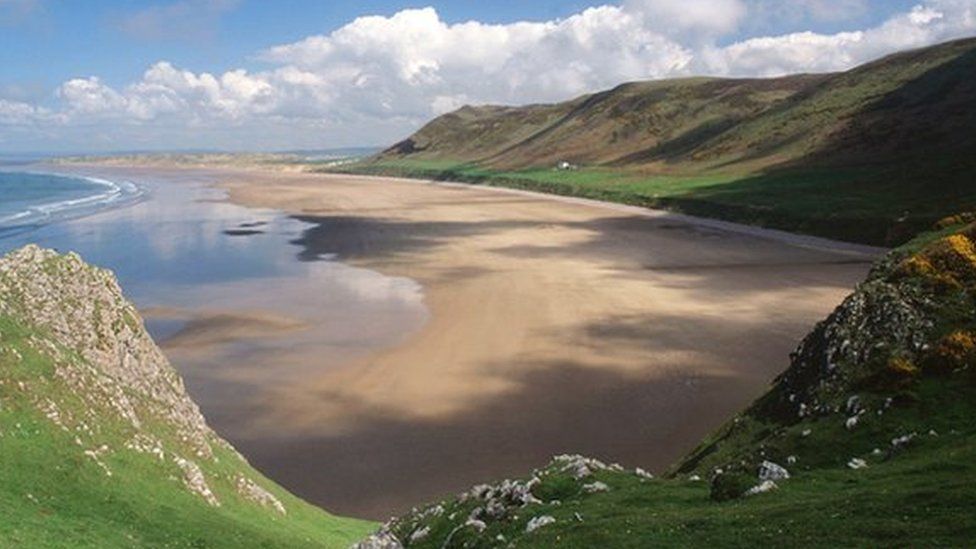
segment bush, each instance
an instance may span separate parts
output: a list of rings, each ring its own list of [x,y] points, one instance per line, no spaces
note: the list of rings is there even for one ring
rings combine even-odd
[[[725,472],[717,475],[712,479],[710,493],[711,500],[718,502],[726,501],[736,499],[740,497],[748,490],[757,484],[757,479],[752,475],[740,472]]]
[[[920,278],[937,288],[946,289],[957,289],[964,286],[969,287],[976,285],[976,246],[966,234],[958,233],[943,238],[928,246],[921,252],[904,259],[894,270],[894,278]]]
[[[973,331],[957,330],[942,338],[926,357],[925,364],[926,371],[942,374],[949,373],[970,366],[976,365],[976,335]]]
[[[966,223],[971,223],[976,220],[976,212],[964,212],[962,213],[945,217],[936,222],[934,226],[935,230],[941,230],[958,225]]]

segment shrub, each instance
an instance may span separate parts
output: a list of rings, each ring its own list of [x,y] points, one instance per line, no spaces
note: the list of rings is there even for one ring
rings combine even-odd
[[[954,215],[945,217],[936,222],[934,226],[935,230],[942,230],[953,226],[976,221],[976,212],[964,212]]]
[[[725,472],[717,475],[712,479],[710,490],[710,496],[711,500],[718,502],[726,501],[739,498],[748,490],[757,484],[757,479],[752,475],[740,472]]]
[[[935,373],[949,373],[969,366],[976,365],[976,335],[972,331],[958,330],[942,338],[935,346],[927,356],[924,365],[927,371]]]
[[[894,278],[920,278],[939,289],[957,289],[963,286],[971,287],[976,285],[976,247],[971,239],[964,234],[958,233],[940,239],[920,252],[901,261],[894,270]]]

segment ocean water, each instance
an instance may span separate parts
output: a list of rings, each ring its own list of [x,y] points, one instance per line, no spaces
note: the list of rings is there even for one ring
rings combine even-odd
[[[63,252],[76,251],[87,262],[113,270],[126,294],[141,311],[148,329],[186,380],[187,387],[213,427],[244,451],[280,431],[277,427],[264,431],[259,425],[277,425],[276,419],[267,417],[263,403],[332,368],[344,367],[359,357],[395,344],[419,330],[428,318],[421,288],[415,281],[349,265],[329,255],[310,257],[300,242],[312,225],[275,210],[244,207],[227,202],[224,191],[212,186],[221,176],[204,171],[105,168],[82,169],[56,176],[19,173],[1,173],[0,199],[7,225],[0,233],[0,255],[29,243]],[[61,166],[35,166],[35,173],[69,169]]]
[[[98,177],[63,175],[32,172],[0,171],[0,234],[22,231],[50,223],[84,216],[102,210],[133,203],[142,199],[145,191],[136,184],[128,180],[112,181]]]

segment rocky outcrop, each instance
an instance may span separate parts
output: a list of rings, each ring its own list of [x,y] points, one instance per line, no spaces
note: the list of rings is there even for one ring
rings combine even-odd
[[[124,298],[120,287],[111,272],[85,264],[77,254],[60,255],[53,251],[30,245],[5,256],[0,263],[0,314],[16,316],[47,333],[65,349],[76,350],[86,361],[88,367],[63,361],[59,375],[81,394],[88,394],[97,386],[96,392],[104,392],[115,409],[135,428],[139,428],[148,415],[159,417],[174,427],[181,438],[191,445],[198,457],[210,457],[212,434],[197,406],[186,393],[181,379],[145,330],[141,318],[133,305]]]
[[[240,498],[284,516],[287,512],[281,501],[244,473],[252,472],[242,457],[208,427],[199,409],[186,392],[181,378],[150,337],[136,308],[125,298],[112,272],[89,265],[74,253],[63,255],[31,244],[0,258],[0,317],[13,320],[31,333],[28,348],[45,356],[54,365],[48,381],[43,375],[16,381],[17,388],[54,427],[71,435],[81,454],[112,477],[111,457],[120,452],[133,452],[148,456],[161,467],[160,476],[171,478],[212,507],[221,506],[221,499],[214,487],[221,477],[212,471],[218,460],[214,449],[222,448],[235,458],[239,472],[231,483]],[[0,333],[0,357],[8,352],[16,362],[22,359],[18,349],[6,346]],[[5,372],[0,368],[0,383],[4,383]]]

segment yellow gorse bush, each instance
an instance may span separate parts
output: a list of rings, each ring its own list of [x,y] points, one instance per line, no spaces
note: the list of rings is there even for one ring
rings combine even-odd
[[[966,223],[970,223],[976,220],[976,212],[966,212],[946,217],[941,219],[935,223],[935,229],[938,230],[946,229],[950,227]]]
[[[969,366],[976,366],[976,334],[967,330],[957,330],[942,338],[933,349],[926,363],[927,368],[942,372],[949,372]]]
[[[976,227],[968,227],[964,232],[953,234],[940,239],[919,252],[907,258],[900,263],[895,271],[898,276],[924,278],[939,285],[955,288],[976,285],[976,246],[967,234],[971,232],[976,233]]]

